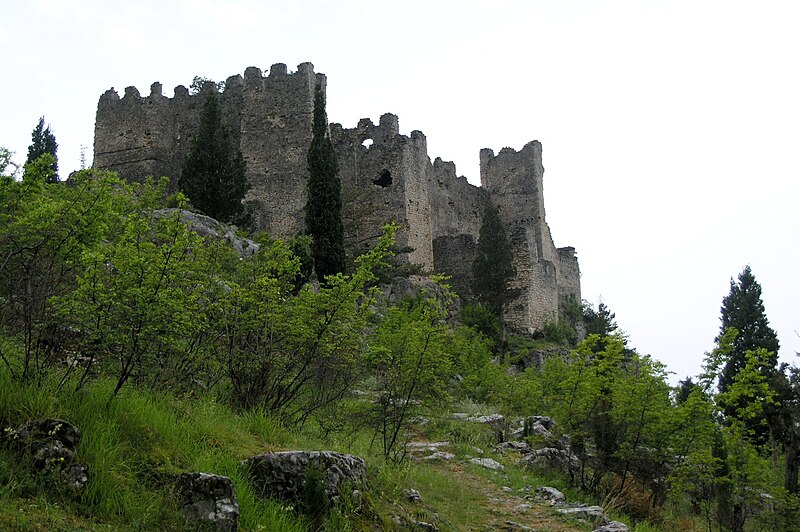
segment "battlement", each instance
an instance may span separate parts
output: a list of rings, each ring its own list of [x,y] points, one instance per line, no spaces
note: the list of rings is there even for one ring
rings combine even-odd
[[[286,64],[278,63],[272,65],[268,74],[264,75],[260,68],[252,66],[245,69],[244,77],[238,74],[230,76],[225,80],[223,90],[219,92],[223,95],[241,92],[245,87],[258,90],[268,90],[278,83],[294,82],[305,86],[311,79],[315,83],[320,83],[325,88],[328,80],[324,74],[315,74],[313,63],[305,62],[298,65],[296,72],[289,72]],[[157,81],[151,84],[149,96],[143,97],[135,86],[128,86],[124,90],[122,99],[113,87],[101,95],[99,104],[112,104],[119,101],[146,103],[156,100],[158,101],[201,97],[211,91],[217,91],[217,85],[212,81],[206,80],[197,94],[190,94],[188,89],[183,84],[175,86],[172,99],[163,95],[163,85]]]
[[[467,298],[471,296],[471,269],[486,204],[495,203],[512,244],[517,275],[513,285],[522,294],[510,307],[505,318],[519,329],[531,331],[559,315],[559,302],[573,296],[580,300],[580,274],[574,248],[555,248],[544,216],[542,146],[534,140],[518,151],[506,146],[496,154],[490,149],[480,150],[481,187],[474,186],[456,172],[455,164],[438,157],[430,161],[425,133],[413,129],[409,135],[401,134],[398,116],[387,112],[376,122],[364,117],[351,129],[334,122],[329,125],[330,137],[338,156],[344,208],[343,215],[348,253],[353,257],[373,244],[385,222],[399,222],[398,247],[408,250],[400,258],[421,265],[427,270],[449,274],[458,293]],[[307,174],[306,154],[312,138],[315,86],[327,87],[326,75],[315,73],[312,63],[301,63],[293,73],[282,63],[275,63],[266,74],[258,67],[248,67],[243,74],[229,77],[219,95],[223,123],[244,156],[249,190],[244,200],[257,226],[282,239],[303,233]],[[195,95],[179,84],[171,97],[164,96],[162,84],[155,81],[144,98],[135,87],[127,87],[122,97],[112,88],[99,97],[95,133],[95,168],[112,169],[128,180],[140,180],[147,176],[171,176],[174,188],[195,133],[206,97],[218,89],[213,82],[205,83]]]

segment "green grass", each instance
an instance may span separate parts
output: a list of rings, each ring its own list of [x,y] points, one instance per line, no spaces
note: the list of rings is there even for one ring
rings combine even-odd
[[[177,399],[169,395],[128,388],[108,406],[107,402],[113,387],[110,381],[99,381],[74,394],[64,391],[54,394],[55,384],[47,381],[40,386],[24,386],[11,381],[4,372],[0,372],[0,419],[5,427],[14,427],[30,419],[42,417],[61,417],[77,425],[83,434],[76,456],[90,469],[90,482],[79,501],[74,501],[41,485],[41,481],[18,467],[7,454],[0,470],[0,523],[12,521],[23,529],[58,529],[59,515],[70,512],[135,530],[177,530],[185,528],[171,489],[173,474],[184,471],[205,471],[232,477],[240,504],[240,525],[242,530],[302,531],[307,529],[305,519],[279,503],[257,497],[240,465],[243,458],[295,442],[299,438],[268,417],[256,412],[241,416],[211,399]],[[65,524],[65,530],[79,526],[74,523]],[[90,520],[80,525],[93,529]],[[34,497],[34,502],[26,504],[25,497]]]
[[[519,457],[513,451],[505,456],[494,453],[495,435],[488,425],[452,420],[450,410],[489,414],[492,408],[472,403],[453,405],[447,410],[425,414],[430,422],[415,429],[409,438],[452,442],[448,450],[458,458],[451,462],[434,463],[408,460],[398,465],[384,460],[380,447],[368,431],[328,432],[312,420],[301,428],[288,428],[264,412],[237,413],[211,396],[199,398],[181,397],[129,386],[109,404],[113,382],[99,379],[73,394],[69,385],[56,393],[57,382],[46,380],[33,386],[14,382],[0,367],[0,427],[15,427],[33,418],[62,417],[77,425],[83,433],[77,456],[90,470],[90,484],[78,500],[53,488],[46,478],[35,477],[11,452],[0,447],[0,530],[184,530],[187,526],[180,515],[172,488],[175,474],[187,471],[202,471],[231,477],[240,506],[240,530],[309,531],[309,520],[288,504],[262,498],[253,490],[240,462],[245,458],[266,451],[283,449],[332,450],[359,455],[367,460],[369,489],[362,495],[366,503],[359,508],[346,497],[343,509],[334,511],[325,522],[327,531],[392,530],[392,515],[434,523],[443,530],[474,530],[497,521],[486,493],[508,485],[517,496],[523,486],[553,486],[565,492],[570,501],[594,502],[570,488],[561,476],[535,476],[514,466]],[[492,457],[507,466],[501,474],[463,462],[468,456]],[[581,530],[580,525],[572,525],[554,514],[555,530]],[[422,503],[407,502],[403,492],[410,487],[421,492]],[[633,531],[652,532],[660,529],[653,525],[637,524]]]

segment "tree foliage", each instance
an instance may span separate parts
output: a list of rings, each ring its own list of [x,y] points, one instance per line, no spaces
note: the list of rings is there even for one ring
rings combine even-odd
[[[0,179],[5,178],[15,179],[18,170],[18,166],[12,160],[14,153],[7,148],[0,146]]]
[[[769,438],[771,431],[775,437],[778,431],[778,417],[782,398],[778,397],[770,406],[762,411],[763,418],[757,419],[748,413],[751,406],[747,397],[738,395],[731,396],[731,389],[735,381],[741,380],[739,374],[753,363],[752,357],[757,356],[758,364],[755,369],[761,377],[763,385],[774,395],[782,377],[777,367],[779,343],[775,331],[769,326],[761,296],[761,288],[748,265],[738,277],[738,281],[731,280],[730,292],[723,300],[721,311],[721,327],[717,342],[729,341],[730,345],[725,346],[726,357],[719,376],[719,386],[720,396],[729,398],[723,405],[723,412],[729,421],[736,420],[748,423],[747,434],[761,445],[765,444]],[[735,332],[726,337],[729,330]]]
[[[315,91],[313,130],[313,136],[307,155],[309,174],[305,212],[306,233],[312,236],[313,242],[312,248],[316,273],[320,281],[324,281],[327,276],[344,272],[345,266],[344,232],[342,220],[342,206],[341,187],[337,157],[328,134],[328,127],[325,106],[325,96],[321,85],[317,84]]]
[[[277,413],[287,420],[303,422],[315,411],[341,399],[364,373],[361,358],[363,338],[372,303],[372,291],[367,288],[374,275],[375,268],[386,258],[393,243],[395,226],[388,226],[378,245],[359,259],[356,271],[349,278],[340,274],[329,277],[327,285],[317,290],[307,284],[293,297],[295,279],[301,267],[299,258],[293,256],[286,244],[275,240],[262,240],[262,251],[242,264],[242,274],[220,302],[215,313],[214,322],[223,325],[215,351],[230,381],[233,404],[241,408],[260,408]]]
[[[158,210],[165,195],[166,180],[157,187],[147,182],[133,199],[129,214],[114,227],[114,238],[102,243],[83,256],[87,269],[77,278],[77,289],[66,298],[65,315],[83,332],[85,344],[103,346],[103,351],[89,351],[83,368],[86,372],[95,362],[103,366],[105,372],[115,376],[116,383],[112,396],[117,394],[130,378],[139,384],[158,386],[165,382],[191,378],[192,355],[196,354],[192,340],[201,330],[206,292],[203,287],[216,286],[208,276],[207,261],[202,258],[209,248],[181,219],[179,209],[167,214]]]
[[[721,321],[720,334],[714,341],[719,341],[728,329],[736,329],[738,333],[733,341],[732,351],[721,372],[719,382],[720,391],[724,392],[730,387],[739,371],[747,364],[746,352],[763,349],[773,354],[764,367],[764,372],[776,367],[779,344],[775,331],[769,326],[761,296],[761,286],[756,280],[749,266],[746,266],[736,281],[731,278],[730,292],[723,300],[721,311]]]
[[[493,204],[488,204],[485,208],[476,251],[476,256],[472,265],[472,288],[475,298],[484,304],[496,315],[501,318],[506,307],[516,297],[516,293],[511,287],[511,282],[517,274],[513,262],[512,248],[501,222],[498,209]]]
[[[22,181],[0,179],[0,263],[0,332],[20,337],[24,356],[15,364],[6,361],[12,373],[26,381],[40,378],[60,353],[59,346],[74,336],[69,333],[69,324],[57,317],[60,302],[57,298],[75,289],[76,276],[83,270],[83,255],[108,237],[118,197],[114,190],[123,186],[116,178],[104,173],[83,172],[76,176],[71,187],[51,185],[46,182],[52,171],[52,155],[46,154],[26,165]]]
[[[227,223],[245,224],[247,222],[242,201],[247,190],[244,160],[240,150],[234,145],[230,133],[222,123],[222,110],[216,91],[206,92],[199,125],[182,170],[179,185],[180,190],[188,196],[193,206],[206,215]]]
[[[32,133],[32,141],[28,149],[28,154],[26,164],[32,164],[43,155],[48,154],[53,157],[48,162],[50,171],[47,175],[47,182],[52,183],[58,181],[57,143],[55,137],[50,128],[49,123],[45,128],[45,120],[43,115]]]

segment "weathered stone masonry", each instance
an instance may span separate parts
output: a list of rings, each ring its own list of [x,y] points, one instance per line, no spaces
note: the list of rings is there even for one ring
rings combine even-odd
[[[523,294],[511,306],[506,319],[523,330],[531,330],[558,316],[560,302],[571,296],[580,301],[580,274],[574,248],[555,248],[545,217],[541,144],[534,140],[518,151],[505,147],[496,155],[489,149],[480,150],[481,188],[472,185],[457,175],[454,163],[429,158],[425,134],[415,130],[408,136],[400,134],[397,115],[384,114],[377,125],[364,118],[352,130],[335,123],[330,126],[331,138],[339,157],[343,194],[351,218],[345,221],[351,247],[362,247],[373,241],[381,224],[395,219],[401,226],[397,245],[410,248],[407,259],[428,269],[453,275],[453,285],[461,295],[470,296],[470,271],[486,201],[497,204],[514,249],[514,262],[518,273],[514,284]],[[245,200],[253,210],[256,225],[283,239],[302,233],[307,177],[306,152],[311,140],[315,84],[326,86],[326,76],[314,73],[312,64],[303,62],[293,74],[282,64],[273,65],[266,76],[255,66],[227,79],[221,98],[224,124],[230,129],[246,160],[249,191]],[[121,99],[112,88],[100,97],[95,125],[94,167],[113,170],[129,180],[140,180],[147,176],[179,176],[207,93],[215,88],[210,84],[195,96],[182,86],[176,87],[174,98],[163,97],[160,83],[153,83],[150,95],[143,98],[134,87],[128,87]]]

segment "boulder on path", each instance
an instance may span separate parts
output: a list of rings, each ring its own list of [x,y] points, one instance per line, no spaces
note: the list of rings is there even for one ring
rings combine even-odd
[[[490,458],[470,458],[469,462],[483,467],[495,471],[502,471],[504,468],[504,466],[496,461]]]
[[[235,532],[238,527],[239,508],[233,485],[230,478],[222,476],[199,472],[179,474],[176,484],[176,489],[182,514],[190,525],[201,526],[224,532]]]
[[[536,499],[552,506],[562,505],[566,503],[566,496],[560,491],[551,487],[537,487],[535,491],[536,495]]]
[[[454,454],[442,451],[437,451],[422,458],[423,460],[438,461],[447,461],[452,460],[456,457]]]
[[[577,507],[563,508],[558,510],[558,512],[564,515],[578,519],[584,520],[593,524],[605,525],[609,524],[609,521],[605,515],[602,507],[598,506],[575,506]]]
[[[331,501],[335,503],[339,500],[339,488],[347,482],[354,489],[364,489],[366,485],[366,464],[363,459],[352,455],[328,451],[297,451],[267,452],[245,460],[244,464],[249,470],[254,486],[268,496],[295,503],[302,502],[309,467],[318,468],[322,475],[325,491]]]

